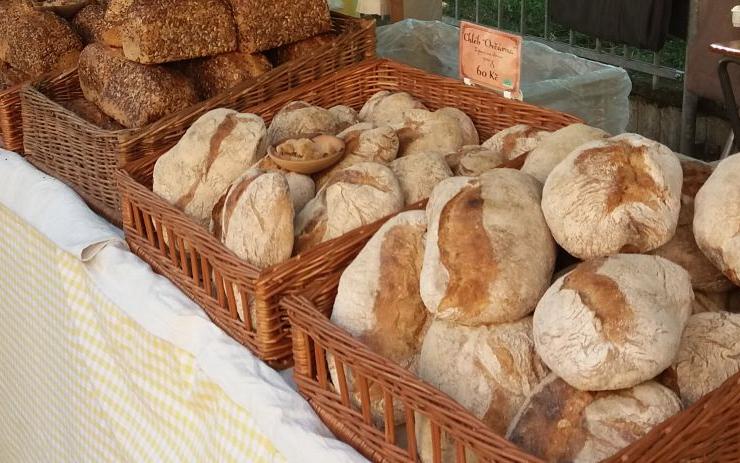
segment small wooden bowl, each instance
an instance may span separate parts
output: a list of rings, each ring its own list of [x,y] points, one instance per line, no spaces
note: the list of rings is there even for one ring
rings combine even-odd
[[[35,1],[33,4],[36,10],[50,11],[68,19],[72,18],[76,13],[89,4],[90,4],[91,0],[57,0],[53,2],[45,3],[42,1]]]
[[[290,160],[279,157],[275,152],[274,148],[271,148],[268,153],[272,160],[280,167],[286,170],[297,173],[309,175],[322,171],[336,164],[343,158],[344,154],[343,150],[334,155],[320,159],[310,160]]]

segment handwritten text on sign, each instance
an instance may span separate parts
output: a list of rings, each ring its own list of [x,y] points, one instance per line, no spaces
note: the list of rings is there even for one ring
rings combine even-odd
[[[480,85],[504,92],[518,93],[520,89],[521,71],[521,50],[522,40],[521,36],[483,27],[479,25],[467,22],[460,22],[460,72],[462,77]]]

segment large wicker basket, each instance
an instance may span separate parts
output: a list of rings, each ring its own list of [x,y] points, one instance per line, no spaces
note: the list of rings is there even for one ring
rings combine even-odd
[[[22,90],[24,140],[26,157],[38,168],[70,185],[95,211],[117,224],[121,223],[120,202],[112,172],[125,163],[153,154],[159,155],[171,148],[196,119],[213,108],[226,107],[242,110],[263,102],[282,92],[373,56],[375,52],[374,22],[332,13],[333,31],[341,35],[332,45],[317,53],[292,61],[269,72],[254,81],[245,83],[218,96],[168,116],[144,128],[112,131],[96,127],[62,106],[61,94],[82,96],[76,71],[70,71],[54,79],[41,81]]]
[[[282,300],[282,307],[287,310],[293,331],[294,377],[299,390],[334,433],[373,461],[382,462],[416,462],[417,447],[413,431],[406,435],[407,442],[401,445],[398,430],[392,426],[376,427],[372,421],[369,387],[374,387],[374,394],[383,394],[386,414],[384,423],[392,423],[393,404],[402,403],[408,429],[413,429],[414,420],[423,414],[431,421],[435,458],[440,458],[442,433],[450,438],[456,447],[457,463],[465,462],[463,455],[473,453],[482,462],[542,462],[494,432],[453,400],[398,365],[372,352],[363,344],[329,321],[333,298],[324,296],[315,303],[303,296],[288,296]],[[610,463],[643,462],[663,463],[670,462],[740,462],[740,373],[689,408],[654,428],[649,434],[606,461]],[[308,290],[307,294],[336,292],[339,277],[339,273]],[[328,374],[327,356],[331,356],[338,372],[339,390],[334,387]],[[348,369],[358,390],[351,389],[346,379]],[[356,406],[348,399],[359,392],[360,404]]]
[[[275,367],[290,365],[292,354],[289,326],[285,312],[279,309],[279,297],[299,293],[309,284],[322,279],[347,265],[374,230],[370,225],[323,244],[269,269],[260,270],[240,260],[204,229],[151,191],[153,166],[157,159],[156,154],[128,164],[118,177],[122,199],[126,237],[133,251],[170,279],[203,307],[217,325]],[[370,96],[379,90],[406,91],[418,97],[431,109],[452,105],[464,111],[472,118],[482,137],[488,137],[498,131],[518,123],[525,123],[542,128],[555,129],[576,121],[574,117],[521,103],[511,102],[487,91],[466,86],[458,81],[436,76],[386,60],[368,60],[316,82],[295,89],[250,110],[269,122],[277,111],[288,102],[299,99],[325,107],[343,104],[359,109]],[[233,284],[237,287],[242,299],[246,300],[247,295],[255,297],[256,319],[243,322],[237,317]],[[166,246],[161,234],[162,229],[175,238],[173,247]]]

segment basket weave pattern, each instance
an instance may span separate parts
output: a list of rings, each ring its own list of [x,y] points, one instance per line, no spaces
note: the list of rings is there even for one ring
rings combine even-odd
[[[335,272],[347,266],[369,238],[383,222],[367,225],[296,256],[283,263],[261,271],[243,262],[221,244],[205,229],[196,224],[183,213],[152,193],[152,170],[159,155],[150,155],[126,165],[117,175],[124,213],[124,228],[127,239],[133,251],[172,281],[204,308],[211,318],[229,334],[274,366],[281,367],[291,364],[292,352],[289,324],[285,312],[279,307],[279,298],[289,294],[300,294],[308,285],[323,281]],[[574,117],[520,103],[511,102],[486,91],[465,86],[461,82],[427,74],[421,71],[385,60],[368,60],[323,79],[292,90],[264,104],[251,108],[250,112],[260,115],[267,124],[288,101],[301,100],[325,107],[343,104],[359,109],[370,96],[381,90],[410,92],[432,109],[448,106],[458,107],[472,118],[482,137],[487,137],[498,131],[518,123],[527,123],[541,128],[555,129],[576,121]],[[236,316],[235,293],[253,299],[256,319],[243,322]],[[172,248],[166,245],[160,233],[163,228],[169,236],[177,237]],[[318,300],[330,300],[332,291],[319,292],[313,295]]]
[[[376,52],[374,22],[332,13],[333,31],[341,35],[333,44],[317,53],[282,65],[252,81],[247,82],[211,99],[167,116],[145,128],[114,131],[97,128],[58,103],[65,101],[62,95],[82,96],[76,71],[68,72],[55,79],[24,87],[21,96],[24,114],[25,152],[31,162],[45,172],[60,179],[72,187],[97,212],[117,224],[121,224],[121,206],[113,174],[117,168],[143,157],[162,154],[173,146],[196,119],[211,109],[222,107],[243,110],[266,101],[280,93],[370,57]]]
[[[23,138],[21,112],[21,104],[20,93],[21,85],[17,85],[0,91],[0,148],[4,148],[11,151],[22,152],[23,148]]]

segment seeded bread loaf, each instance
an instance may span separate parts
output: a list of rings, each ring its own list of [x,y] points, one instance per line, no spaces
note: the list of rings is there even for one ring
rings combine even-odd
[[[81,54],[78,67],[80,83],[85,98],[97,104],[101,110],[124,126],[130,128],[142,127],[159,119],[166,115],[188,107],[196,103],[198,99],[192,82],[180,73],[162,66],[148,66],[126,60],[120,51],[97,43],[86,46]]]
[[[273,63],[277,66],[296,59],[301,58],[332,46],[337,39],[336,35],[332,33],[324,33],[279,47],[271,51],[270,55]]]
[[[29,79],[29,76],[25,73],[12,67],[6,63],[0,61],[0,90],[8,88],[21,83]]]
[[[243,82],[251,80],[271,70],[272,66],[265,56],[259,53],[253,54],[238,52],[230,52],[206,58],[202,58],[184,62],[180,66],[181,71],[194,82],[200,98],[207,99],[215,96]]]
[[[228,0],[231,6],[238,30],[239,44],[239,50],[248,53],[260,52],[305,39],[323,33],[328,32],[331,28],[331,18],[326,0],[306,0],[299,2],[292,0],[272,0],[268,2],[259,0]]]
[[[101,111],[95,104],[83,98],[77,98],[64,103],[64,106],[71,111],[75,113],[83,119],[105,130],[120,130],[125,128]]]
[[[106,20],[105,15],[105,7],[97,3],[92,3],[78,12],[72,20],[72,24],[79,35],[86,44],[98,42],[103,42],[108,31],[113,28],[111,22]]]

